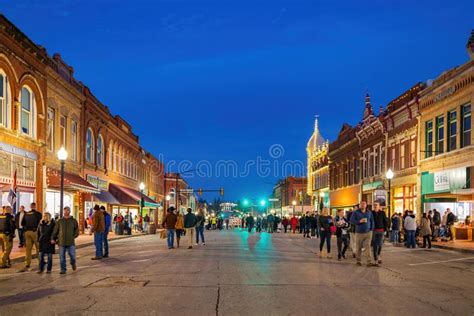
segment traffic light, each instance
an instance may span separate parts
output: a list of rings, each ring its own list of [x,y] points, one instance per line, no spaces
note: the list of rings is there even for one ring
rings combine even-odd
[[[198,195],[201,196],[202,196],[203,192],[203,190],[204,189],[200,188],[198,190]]]
[[[224,188],[220,188],[219,191],[220,196],[224,196]]]
[[[261,199],[263,200],[260,201],[260,205],[263,206],[267,205],[266,204],[266,200]]]
[[[248,206],[249,202],[246,198],[243,202],[243,204],[244,206]]]

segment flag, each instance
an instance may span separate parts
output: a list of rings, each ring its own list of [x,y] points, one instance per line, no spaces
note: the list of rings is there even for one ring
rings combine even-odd
[[[13,183],[10,187],[8,198],[8,202],[9,202],[12,208],[13,212],[13,214],[16,214],[17,195],[17,174],[16,169],[13,178]]]

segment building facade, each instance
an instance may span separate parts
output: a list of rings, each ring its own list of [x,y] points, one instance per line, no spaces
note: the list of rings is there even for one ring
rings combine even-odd
[[[271,207],[277,215],[283,216],[300,215],[312,210],[310,197],[307,193],[307,186],[306,181],[308,180],[304,177],[296,178],[298,177],[288,177],[279,181],[274,187],[272,197],[276,200],[272,203]]]
[[[328,141],[323,138],[319,130],[318,122],[318,118],[316,118],[313,133],[308,142],[306,150],[307,154],[307,191],[314,211],[318,211],[322,209],[322,207],[329,205],[329,176],[328,153],[328,149],[329,145]]]
[[[472,181],[474,174],[474,136],[472,122],[472,106],[474,102],[474,31],[467,45],[470,60],[464,64],[445,72],[434,80],[429,82],[427,86],[420,94],[419,138],[420,140],[421,152],[419,174],[420,201],[419,208],[424,211],[435,208],[443,214],[449,207],[460,221],[473,214],[474,188]]]

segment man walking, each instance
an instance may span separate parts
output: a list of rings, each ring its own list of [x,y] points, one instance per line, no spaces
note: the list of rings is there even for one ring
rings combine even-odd
[[[101,205],[100,209],[103,213],[104,217],[105,228],[103,238],[103,249],[104,255],[103,253],[103,258],[108,258],[109,256],[109,249],[108,238],[108,234],[110,230],[111,221],[111,217],[109,213],[107,212],[105,207]]]
[[[433,215],[432,222],[433,228],[432,237],[432,241],[437,241],[439,236],[441,221],[441,216],[439,212],[435,209],[433,209]]]
[[[150,221],[150,217],[147,212],[147,214],[144,217],[143,221],[144,223],[144,231],[147,235],[148,233],[148,229]]]
[[[99,205],[94,205],[94,212],[92,218],[92,224],[91,231],[94,235],[94,242],[96,250],[95,257],[91,258],[91,260],[99,260],[103,258],[103,242],[105,227],[105,221],[103,211],[101,211]]]
[[[192,249],[193,247],[194,234],[197,223],[197,219],[195,214],[192,213],[192,209],[188,207],[187,212],[187,213],[184,217],[184,226],[189,243],[188,249]]]
[[[352,210],[347,212],[346,217],[348,220],[350,225],[348,230],[349,234],[349,243],[353,258],[357,257],[356,256],[356,250],[355,231],[355,225],[349,222],[353,213],[354,212],[358,209],[358,205],[355,206],[354,205]]]
[[[174,238],[175,228],[177,220],[177,215],[173,212],[175,212],[175,208],[173,207],[169,207],[166,215],[163,221],[163,225],[164,227],[167,231],[167,241],[168,249],[173,249],[174,247]]]
[[[449,241],[454,241],[454,229],[453,229],[456,219],[455,215],[451,212],[450,208],[447,208],[446,211],[447,215],[446,220],[446,229],[449,235]]]
[[[37,229],[40,222],[42,218],[42,214],[36,210],[36,203],[31,203],[30,207],[30,211],[25,213],[22,222],[22,226],[24,227],[25,231],[26,256],[25,257],[25,268],[19,271],[24,272],[28,270],[31,264],[32,250],[33,246],[35,247],[36,253],[39,261],[39,246],[38,242]]]
[[[70,216],[70,207],[64,207],[63,217],[58,220],[55,226],[53,233],[51,242],[58,244],[60,252],[60,274],[65,274],[67,269],[66,268],[66,251],[70,258],[70,263],[74,272],[77,269],[76,264],[75,240],[79,235],[79,229],[78,222],[74,218]]]
[[[367,266],[371,266],[370,244],[372,236],[372,231],[374,227],[374,221],[373,216],[371,212],[367,210],[367,205],[366,201],[362,201],[359,209],[353,212],[351,216],[350,221],[355,227],[356,256],[357,265],[361,265],[361,253],[363,248],[364,250],[367,261]]]
[[[374,209],[372,213],[374,220],[374,227],[372,237],[373,263],[374,266],[377,266],[382,263],[380,256],[384,240],[385,232],[388,226],[388,221],[385,212],[381,209],[380,204],[377,200],[374,204]]]
[[[197,222],[196,225],[196,245],[199,245],[199,241],[201,238],[202,245],[205,245],[204,233],[204,229],[205,219],[204,214],[202,209],[199,209],[198,214],[196,217]]]
[[[13,240],[15,233],[15,221],[12,215],[12,210],[10,206],[7,206],[0,215],[0,243],[2,247],[3,251],[3,255],[1,261],[0,269],[5,269],[11,267],[10,260],[10,255],[13,245]]]
[[[15,216],[15,225],[17,229],[18,233],[19,241],[19,248],[20,248],[24,247],[25,243],[24,233],[24,229],[22,223],[25,213],[25,208],[22,204],[22,207],[21,205],[19,211]]]

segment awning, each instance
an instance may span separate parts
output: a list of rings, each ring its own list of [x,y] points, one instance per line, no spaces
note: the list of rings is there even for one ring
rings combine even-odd
[[[136,205],[140,203],[141,198],[142,194],[137,190],[111,183],[109,186],[109,191],[120,203],[117,204],[130,205]],[[144,203],[145,207],[160,207],[160,205],[150,198],[143,193]]]
[[[104,203],[111,204],[121,204],[116,198],[116,197],[112,195],[109,191],[102,191],[99,193],[93,194],[94,201],[95,200],[97,200]]]
[[[427,194],[424,196],[425,200],[434,200],[442,202],[444,201],[447,202],[455,202],[453,201],[461,202],[474,201],[474,196],[473,189],[463,189],[461,190],[456,190],[451,192],[443,193]]]
[[[64,175],[64,189],[68,191],[78,191],[94,193],[100,193],[100,190],[88,182],[78,175],[65,172]],[[47,188],[54,188],[59,189],[61,185],[61,175],[60,171],[54,169],[48,168],[47,171]]]

